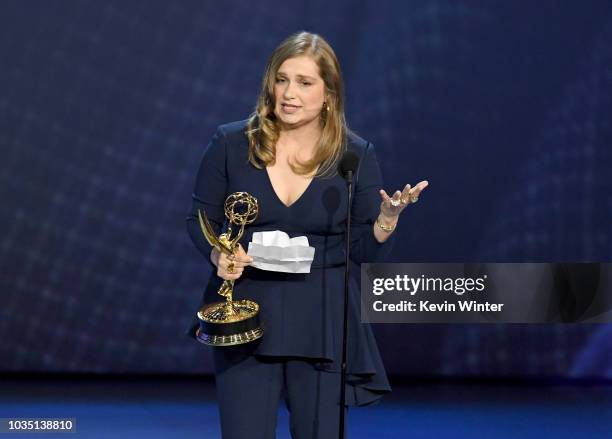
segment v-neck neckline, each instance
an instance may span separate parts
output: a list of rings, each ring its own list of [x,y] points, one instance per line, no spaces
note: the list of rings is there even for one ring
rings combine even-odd
[[[296,205],[306,194],[309,190],[315,179],[315,177],[312,178],[308,184],[305,189],[290,205],[286,205],[279,196],[273,184],[268,171],[267,165],[264,169],[269,186],[276,199],[284,208],[289,209]]]

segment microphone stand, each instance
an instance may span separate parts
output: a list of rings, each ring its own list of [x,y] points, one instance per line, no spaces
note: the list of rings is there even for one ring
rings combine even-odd
[[[341,377],[339,431],[339,439],[345,439],[345,404],[346,396],[345,392],[346,382],[346,368],[348,325],[349,280],[350,256],[350,242],[352,194],[353,178],[353,171],[348,170],[345,175],[348,191],[347,216],[346,242],[345,247],[345,257],[344,299],[342,343]]]

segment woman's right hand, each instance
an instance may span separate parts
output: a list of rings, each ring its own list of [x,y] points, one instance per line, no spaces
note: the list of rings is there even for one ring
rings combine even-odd
[[[244,270],[244,267],[249,266],[253,259],[252,257],[248,256],[240,244],[239,243],[234,255],[228,255],[213,248],[211,252],[211,260],[217,268],[217,275],[225,280],[235,280],[241,277]],[[231,270],[230,264],[233,264],[233,270]]]

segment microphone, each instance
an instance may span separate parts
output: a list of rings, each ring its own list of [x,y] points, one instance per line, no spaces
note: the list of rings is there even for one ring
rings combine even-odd
[[[359,157],[355,152],[351,151],[346,151],[343,155],[339,163],[338,168],[339,173],[349,184],[352,183],[352,178],[359,164]]]
[[[345,435],[345,427],[346,375],[347,342],[348,332],[348,304],[349,292],[348,288],[349,282],[350,252],[350,241],[352,194],[353,176],[359,165],[359,157],[354,151],[345,151],[339,163],[338,168],[339,174],[346,180],[348,201],[347,204],[347,212],[345,254],[344,304],[343,315],[342,348],[341,373],[341,379],[339,417],[339,439],[344,439]]]

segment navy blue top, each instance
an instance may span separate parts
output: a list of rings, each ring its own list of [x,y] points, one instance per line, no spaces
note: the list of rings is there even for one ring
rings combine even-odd
[[[217,234],[225,230],[224,202],[229,194],[239,191],[248,192],[258,200],[260,216],[246,228],[240,243],[246,252],[253,232],[280,230],[292,237],[305,235],[315,251],[310,273],[299,274],[274,272],[246,267],[241,277],[235,281],[233,298],[238,300],[247,298],[259,303],[264,336],[255,343],[254,355],[303,357],[313,360],[321,370],[339,374],[342,349],[342,326],[344,287],[344,238],[346,227],[347,189],[345,180],[337,174],[330,178],[314,178],[303,194],[288,207],[281,202],[274,190],[266,169],[258,169],[248,161],[248,141],[245,131],[247,124],[246,120],[220,125],[203,154],[195,185],[192,208],[187,217],[187,229],[192,240],[210,265],[211,247],[200,230],[197,214],[198,209],[204,210]],[[381,261],[389,254],[395,237],[395,232],[383,244],[376,241],[371,227],[379,214],[381,199],[378,191],[384,186],[373,145],[351,133],[347,149],[356,152],[361,161],[355,177],[351,225],[351,259],[356,263]],[[360,288],[352,277],[349,286],[349,332],[347,350],[347,405],[365,405],[374,402],[390,390],[385,371],[369,324],[360,322]],[[225,300],[215,293],[223,281],[214,271],[204,292],[202,304]],[[193,338],[199,325],[194,310],[194,319],[187,333]]]

